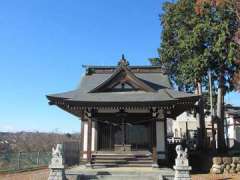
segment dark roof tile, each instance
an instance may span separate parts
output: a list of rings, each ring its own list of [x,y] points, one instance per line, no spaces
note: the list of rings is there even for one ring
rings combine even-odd
[[[80,86],[76,90],[63,93],[55,94],[48,95],[48,97],[52,97],[56,98],[67,99],[72,101],[93,102],[147,102],[172,101],[178,99],[190,97],[194,97],[195,95],[177,91],[173,90],[169,82],[168,76],[161,73],[135,73],[135,75],[157,91],[155,92],[132,91],[130,92],[108,92],[88,93],[93,89],[102,83],[109,78],[113,74],[98,74],[86,75],[81,79]]]

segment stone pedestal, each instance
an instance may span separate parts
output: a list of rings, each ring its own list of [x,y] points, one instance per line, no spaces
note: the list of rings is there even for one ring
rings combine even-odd
[[[48,179],[49,180],[66,180],[66,177],[64,169],[51,169],[50,172]]]
[[[191,180],[190,171],[192,169],[190,165],[189,167],[189,162],[187,158],[187,150],[186,148],[184,152],[182,149],[182,147],[183,146],[180,145],[176,146],[177,155],[178,155],[176,159],[175,160],[175,166],[173,167],[175,171],[175,173],[174,180]]]
[[[62,146],[61,144],[57,144],[56,148],[54,149],[53,147],[52,152],[52,157],[51,162],[49,166],[50,172],[48,179],[49,180],[67,180],[66,178],[64,166],[64,161],[63,157]]]

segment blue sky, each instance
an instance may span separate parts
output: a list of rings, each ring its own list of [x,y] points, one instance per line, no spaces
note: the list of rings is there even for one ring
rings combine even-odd
[[[157,49],[160,44],[160,34],[161,30],[159,18],[163,1],[159,0],[106,0],[102,1],[96,0],[52,0],[30,1],[9,0],[1,2],[0,11],[0,84],[1,91],[0,96],[1,101],[0,106],[0,131],[41,131],[80,132],[80,121],[75,117],[53,106],[49,106],[45,95],[51,93],[66,91],[74,89],[79,83],[80,78],[84,71],[82,64],[115,65],[123,52],[132,65],[144,65],[149,64],[148,58],[157,56]],[[240,96],[236,93],[227,96],[226,100],[240,106]]]

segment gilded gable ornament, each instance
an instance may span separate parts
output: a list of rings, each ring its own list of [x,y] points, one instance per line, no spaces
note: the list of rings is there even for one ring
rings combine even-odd
[[[128,66],[129,64],[129,63],[125,58],[124,54],[122,54],[122,57],[118,63],[118,66],[124,67],[122,66]]]

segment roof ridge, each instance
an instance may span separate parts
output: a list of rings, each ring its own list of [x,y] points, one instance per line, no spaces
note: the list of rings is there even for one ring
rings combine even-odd
[[[114,65],[110,66],[100,65],[82,65],[83,68],[117,68],[120,66]],[[134,68],[161,68],[161,66],[149,65],[130,65],[127,67]]]

